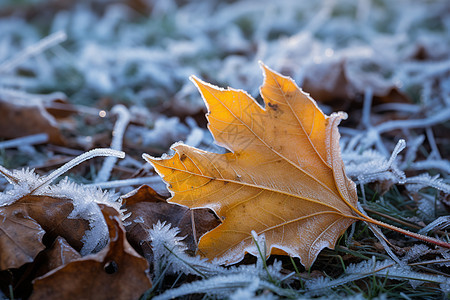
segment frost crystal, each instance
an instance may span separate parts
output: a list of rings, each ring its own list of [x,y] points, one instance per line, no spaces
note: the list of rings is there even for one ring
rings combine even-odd
[[[350,264],[347,268],[345,273],[341,278],[335,279],[331,279],[323,277],[309,281],[307,281],[306,285],[309,295],[325,295],[331,288],[339,286],[355,280],[361,279],[372,275],[401,280],[409,280],[410,284],[414,288],[426,282],[430,282],[439,284],[444,292],[448,292],[448,288],[450,283],[450,278],[440,275],[436,275],[420,273],[412,270],[411,267],[405,264],[398,264],[391,260],[377,261],[376,262],[374,257],[372,260],[368,260],[357,264]]]
[[[184,252],[187,248],[182,241],[184,239],[177,236],[179,229],[173,228],[168,224],[157,222],[149,232],[149,239],[151,240],[154,259],[154,281],[158,282],[166,272],[192,274],[203,277],[204,279],[189,284],[185,284],[178,288],[170,290],[159,296],[155,299],[168,299],[193,293],[204,293],[206,290],[208,294],[221,296],[228,295],[237,289],[243,289],[241,293],[250,293],[255,289],[266,288],[279,295],[286,295],[290,293],[273,285],[269,280],[281,280],[285,277],[281,272],[281,262],[275,262],[270,266],[264,266],[260,261],[255,265],[244,265],[237,267],[224,268],[213,261],[209,262],[199,257],[191,257]],[[260,249],[264,249],[263,238],[256,236],[255,241],[259,243]]]
[[[83,246],[80,252],[84,255],[100,250],[107,242],[109,234],[107,226],[97,202],[113,207],[120,212],[120,202],[118,202],[118,195],[105,192],[98,188],[85,186],[74,183],[65,178],[55,185],[49,184],[55,179],[67,170],[88,159],[97,156],[116,156],[123,157],[123,152],[107,149],[94,149],[77,157],[46,176],[41,177],[32,170],[28,169],[9,171],[0,166],[0,173],[5,176],[12,186],[10,189],[0,194],[0,207],[10,205],[21,198],[28,195],[42,195],[57,198],[72,199],[74,208],[68,218],[81,218],[89,221],[89,225],[90,229],[86,231],[85,235],[82,240]]]
[[[86,187],[72,182],[65,178],[58,184],[49,186],[48,190],[44,191],[41,195],[45,195],[58,198],[67,198],[73,200],[74,209],[68,217],[71,218],[81,218],[89,221],[90,230],[86,231],[85,235],[82,240],[83,246],[80,252],[83,256],[95,251],[102,249],[106,244],[109,236],[107,226],[100,209],[97,203],[105,204],[113,207],[120,212],[120,202],[118,202],[118,196],[94,187]]]
[[[422,256],[427,254],[430,250],[427,246],[423,244],[418,244],[420,245],[415,245],[409,249],[405,255],[402,259],[404,261],[408,262],[413,261],[421,257]]]
[[[5,176],[12,185],[12,188],[0,194],[0,207],[9,205],[13,203],[17,200],[28,194],[42,184],[43,181],[41,177],[36,174],[32,168],[32,170],[28,169],[16,170],[9,172],[8,170],[7,176]]]
[[[426,234],[431,231],[440,230],[450,226],[450,217],[449,215],[447,216],[443,216],[438,218],[419,231],[420,234]]]

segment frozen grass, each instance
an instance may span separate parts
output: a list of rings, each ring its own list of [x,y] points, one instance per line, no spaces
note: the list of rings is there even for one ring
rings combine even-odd
[[[261,60],[273,69],[290,76],[317,100],[326,113],[342,109],[349,113],[350,119],[341,126],[342,150],[348,174],[358,183],[361,203],[369,214],[386,222],[414,231],[434,229],[429,235],[450,240],[444,225],[449,223],[445,218],[433,223],[439,217],[448,214],[445,202],[450,192],[450,142],[448,136],[450,112],[450,2],[445,0],[425,1],[418,0],[298,1],[289,0],[197,1],[154,0],[105,2],[100,0],[60,4],[42,0],[8,1],[0,3],[0,98],[20,95],[21,100],[46,101],[41,94],[64,92],[77,114],[74,127],[63,126],[71,140],[68,147],[33,146],[43,140],[23,142],[17,149],[17,141],[0,141],[0,164],[9,168],[28,167],[44,172],[58,168],[50,163],[57,153],[63,163],[83,151],[98,147],[110,147],[127,152],[128,159],[118,162],[112,157],[103,166],[96,164],[73,175],[84,182],[119,188],[123,193],[132,189],[132,185],[146,182],[158,189],[160,183],[140,158],[143,152],[159,155],[167,151],[171,143],[183,140],[189,144],[216,152],[223,151],[214,145],[201,116],[204,108],[200,96],[187,78],[193,74],[215,84],[244,89],[257,98],[262,78],[257,62]],[[390,277],[388,272],[375,272],[375,267],[392,262],[365,224],[357,224],[340,239],[336,250],[324,250],[310,271],[304,271],[298,261],[282,258],[282,270],[288,277],[268,282],[262,277],[249,283],[231,274],[226,278],[228,285],[238,284],[227,292],[231,298],[275,296],[308,298],[314,294],[307,287],[316,278],[315,284],[334,282],[332,289],[318,289],[317,297],[415,298],[432,299],[445,297],[449,253],[428,246],[414,259],[406,262],[407,252],[416,242],[391,232],[383,232],[393,244],[392,251],[409,266],[403,266],[405,277]],[[158,273],[167,276],[152,293],[158,295],[187,281],[186,275],[177,276],[177,271],[186,269],[186,264]],[[410,279],[418,273],[435,277],[428,283],[419,285]],[[349,264],[360,264],[366,268],[357,275],[348,272]],[[126,113],[116,110],[121,105],[127,106]],[[114,137],[101,137],[105,132]],[[1,188],[7,181],[0,181]]]

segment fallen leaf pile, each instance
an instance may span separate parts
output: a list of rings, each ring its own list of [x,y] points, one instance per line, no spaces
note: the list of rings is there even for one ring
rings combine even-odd
[[[148,243],[148,230],[161,219],[183,229],[182,233],[188,235],[186,240],[192,253],[197,249],[197,238],[220,223],[209,209],[190,210],[181,206],[167,203],[164,199],[148,186],[143,186],[123,198],[126,203],[125,207],[131,215],[126,220],[127,232],[123,223],[124,216],[114,194],[104,192],[97,188],[79,185],[64,179],[57,184],[50,184],[46,177],[42,177],[29,170],[10,171],[0,166],[0,173],[8,179],[13,187],[0,194],[0,289],[6,296],[36,299],[136,299],[152,287],[149,271],[149,264],[152,258],[151,246],[145,247]]]
[[[109,235],[111,248],[112,235],[116,236],[118,231],[114,226],[103,220],[99,204],[104,203],[117,207],[109,209],[117,212],[118,203],[112,201],[112,196],[97,189],[79,186],[66,180],[54,185],[42,185],[46,181],[31,171],[10,172],[1,167],[0,172],[7,177],[13,185],[13,189],[0,194],[0,214],[2,218],[0,225],[0,267],[1,289],[8,292],[13,291],[15,297],[28,297],[31,291],[31,280],[82,256],[79,252],[88,254],[101,248],[107,243]],[[87,282],[93,281],[91,275],[83,275],[77,274],[76,277]],[[120,254],[123,247],[112,253],[108,259],[116,259]],[[53,291],[60,284],[50,285],[46,288]],[[100,252],[94,255],[101,257]],[[147,268],[146,263],[143,269]]]
[[[148,266],[147,261],[139,255],[136,252],[127,242],[125,230],[121,222],[120,216],[116,210],[103,204],[99,204],[109,229],[110,242],[104,249],[95,254],[86,256],[72,261],[67,264],[57,268],[43,276],[34,280],[34,290],[30,299],[87,299],[91,298],[100,299],[138,299],[141,294],[151,287],[151,283],[149,278],[146,273]]]

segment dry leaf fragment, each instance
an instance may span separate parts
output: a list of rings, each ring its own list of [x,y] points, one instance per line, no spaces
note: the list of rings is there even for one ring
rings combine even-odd
[[[52,144],[64,145],[65,143],[64,139],[59,129],[55,118],[48,113],[40,102],[35,102],[27,103],[23,101],[6,101],[0,98],[0,110],[1,114],[0,123],[0,137],[7,138],[13,138],[40,133],[47,133]]]
[[[45,247],[42,242],[45,232],[39,224],[28,215],[26,211],[19,207],[14,208],[8,207],[0,207],[0,270],[4,270],[12,268],[18,268],[26,263],[32,262],[39,252],[43,250]]]
[[[319,252],[325,247],[333,248],[338,238],[357,217],[356,208],[357,198],[355,184],[345,176],[343,163],[340,157],[338,125],[344,114],[324,115],[313,100],[300,90],[292,79],[280,75],[263,66],[266,78],[260,91],[265,103],[264,109],[244,91],[231,89],[224,90],[203,82],[196,78],[192,78],[199,89],[208,108],[208,126],[217,144],[228,149],[232,153],[220,154],[210,153],[177,143],[173,148],[176,152],[172,158],[159,159],[144,155],[166,181],[173,196],[169,201],[192,207],[207,207],[213,209],[224,222],[202,237],[199,244],[199,252],[209,258],[217,258],[219,262],[230,264],[241,260],[246,252],[256,255],[257,251],[252,241],[251,231],[255,230],[259,234],[265,233],[268,253],[284,253],[301,258],[302,263],[307,267],[311,266]]]
[[[188,248],[194,253],[197,249],[198,238],[202,235],[220,224],[220,222],[214,214],[208,209],[199,209],[191,210],[186,207],[166,202],[166,200],[155,192],[151,187],[144,185],[121,198],[125,201],[125,209],[132,214],[127,219],[128,224],[126,227],[127,237],[131,245],[136,249],[143,253],[147,258],[151,256],[151,247],[143,241],[148,241],[148,230],[159,221],[169,223],[174,227],[180,228],[180,236],[185,236],[184,242]],[[194,218],[194,227],[191,219]],[[193,233],[195,228],[195,236]]]
[[[372,72],[363,71],[362,68],[366,67],[367,69],[371,66],[378,69],[383,68],[374,62],[348,59],[344,57],[322,61],[321,63],[308,65],[305,70],[305,76],[302,87],[307,92],[317,101],[324,102],[336,108],[336,103],[344,102],[339,105],[351,110],[360,96],[364,94],[366,89],[369,88],[373,91],[374,103],[380,103],[393,102],[406,103],[410,102],[409,98],[397,87],[392,79],[387,79],[382,76],[383,70]]]
[[[107,226],[96,203],[106,203],[119,209],[120,205],[116,200],[114,195],[103,191],[97,188],[78,185],[65,178],[56,185],[50,183],[63,172],[85,160],[97,155],[107,156],[114,155],[122,156],[123,152],[107,149],[94,149],[72,160],[47,176],[41,177],[35,174],[33,170],[16,170],[12,172],[0,166],[0,174],[6,177],[8,181],[12,184],[12,188],[0,194],[0,207],[21,207],[47,231],[46,240],[50,244],[58,236],[64,237],[70,244],[84,255],[103,248],[107,244],[108,235]]]
[[[70,262],[81,258],[80,253],[73,249],[66,240],[62,237],[57,237],[54,242],[50,248],[46,249],[39,255],[40,263],[35,277],[43,275],[52,270],[69,263]]]
[[[12,209],[20,208],[24,211],[44,229],[46,233],[46,240],[53,242],[54,239],[59,236],[64,237],[69,243],[73,247],[79,251],[83,245],[82,239],[86,232],[90,229],[89,225],[89,221],[81,218],[69,218],[69,216],[72,212],[74,207],[73,199],[50,197],[51,196],[35,195],[26,195],[8,207]]]
[[[42,276],[51,270],[81,257],[79,253],[70,246],[64,238],[58,237],[50,248],[45,249],[38,254],[31,263],[26,264],[17,269],[9,269],[0,273],[0,287],[7,297],[17,299],[28,299],[32,291],[32,280],[39,276]]]
[[[105,248],[96,254],[87,256],[60,267],[35,280],[31,299],[138,299],[139,296],[151,287],[151,282],[146,273],[148,266],[147,261],[136,253],[126,240],[125,231],[119,217],[118,212],[114,209],[105,205],[99,204],[109,229],[110,242]]]

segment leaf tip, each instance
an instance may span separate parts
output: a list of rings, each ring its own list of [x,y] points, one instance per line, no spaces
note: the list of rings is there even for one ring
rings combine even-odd
[[[194,84],[202,96],[203,99],[207,106],[207,100],[205,96],[205,92],[206,92],[208,86],[214,88],[218,89],[217,88],[208,83],[205,82],[194,75],[191,75],[189,78]]]
[[[273,71],[266,65],[265,65],[263,61],[259,60],[258,63],[263,71],[264,76],[267,77],[267,73],[273,73]]]
[[[202,82],[197,76],[193,75],[192,74],[189,78],[190,82],[191,81],[196,85],[197,85]]]
[[[258,63],[262,69],[268,68],[267,67],[262,60],[258,60]]]

